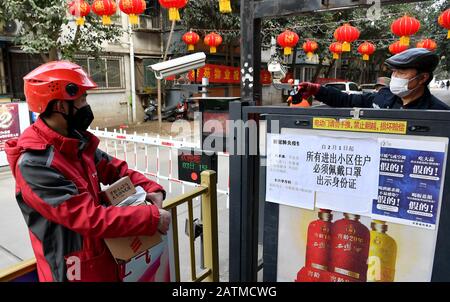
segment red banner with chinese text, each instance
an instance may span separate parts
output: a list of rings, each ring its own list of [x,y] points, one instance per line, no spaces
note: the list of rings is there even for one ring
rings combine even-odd
[[[201,80],[203,77],[208,78],[210,83],[218,83],[239,84],[241,80],[241,73],[239,67],[226,66],[222,65],[206,64],[205,66],[197,70],[197,83],[201,83]],[[266,70],[261,70],[261,84],[271,84],[271,80],[272,81],[270,72]],[[188,73],[188,79],[193,83],[195,77],[194,70],[193,70]],[[166,80],[175,80],[175,76],[171,76],[166,78]]]

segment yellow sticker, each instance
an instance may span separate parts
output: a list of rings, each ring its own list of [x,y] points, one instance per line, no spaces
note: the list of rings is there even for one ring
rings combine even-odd
[[[388,133],[391,134],[406,134],[407,128],[407,122],[405,121],[374,120],[345,119],[338,120],[331,118],[313,118],[313,129],[332,130],[364,132]]]

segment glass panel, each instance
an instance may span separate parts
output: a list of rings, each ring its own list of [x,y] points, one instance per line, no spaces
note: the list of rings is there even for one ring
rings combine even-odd
[[[92,79],[96,82],[99,88],[106,88],[106,63],[104,59],[89,59],[90,75]]]
[[[349,87],[351,91],[358,91],[359,89],[357,85],[355,84],[349,84]]]
[[[325,86],[329,87],[333,87],[342,91],[345,91],[346,90],[345,85],[346,84],[328,84]]]
[[[107,59],[107,64],[108,88],[122,88],[121,81],[120,60],[116,59]]]

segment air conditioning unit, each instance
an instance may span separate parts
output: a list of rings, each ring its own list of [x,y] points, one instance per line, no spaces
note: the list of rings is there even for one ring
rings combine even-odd
[[[0,33],[1,35],[10,36],[17,36],[20,31],[22,26],[21,22],[13,20],[9,21],[7,21],[0,26]]]

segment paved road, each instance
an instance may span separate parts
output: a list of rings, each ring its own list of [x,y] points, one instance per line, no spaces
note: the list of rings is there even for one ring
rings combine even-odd
[[[431,89],[431,93],[436,97],[447,104],[450,105],[450,90],[444,89]]]

